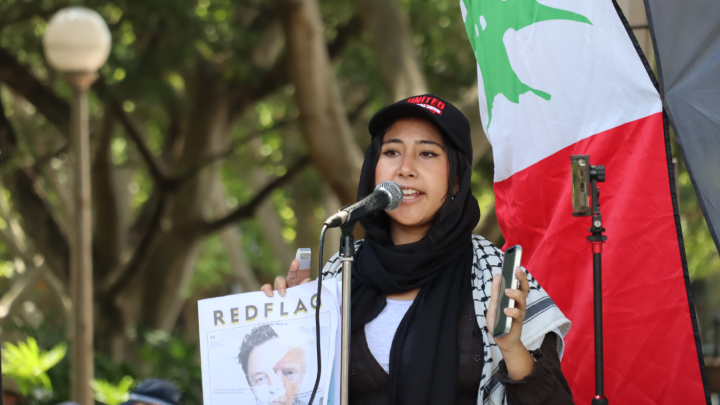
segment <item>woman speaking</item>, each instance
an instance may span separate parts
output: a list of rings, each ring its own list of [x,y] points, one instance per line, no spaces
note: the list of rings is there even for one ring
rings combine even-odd
[[[513,319],[510,333],[494,340],[491,333],[497,298],[503,253],[489,241],[472,233],[480,218],[478,203],[470,190],[472,149],[469,121],[456,107],[434,95],[422,95],[399,101],[380,110],[372,119],[369,126],[372,142],[365,155],[358,191],[358,201],[372,192],[376,185],[384,181],[394,181],[402,188],[404,199],[396,210],[381,212],[360,221],[367,236],[356,244],[356,254],[352,276],[349,399],[354,405],[437,404],[573,404],[572,395],[560,368],[560,359],[564,345],[562,338],[569,328],[570,323],[529,273],[521,268],[517,273],[521,288],[506,291],[508,297],[516,300],[516,307],[506,309],[505,314]],[[277,277],[274,287],[284,296],[285,289],[310,280],[298,274],[298,261],[293,261],[288,278]],[[323,268],[322,278],[340,277],[340,264],[337,253]],[[273,288],[268,284],[261,288],[271,297]]]

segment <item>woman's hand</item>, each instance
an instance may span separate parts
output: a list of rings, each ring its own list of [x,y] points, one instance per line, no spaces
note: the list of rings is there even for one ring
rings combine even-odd
[[[516,271],[516,276],[519,282],[519,289],[506,289],[505,294],[510,298],[515,300],[515,307],[504,309],[505,315],[513,319],[510,333],[502,337],[494,338],[495,341],[502,353],[505,360],[510,378],[516,380],[520,380],[532,372],[534,365],[534,360],[520,339],[526,312],[526,302],[529,291],[529,286],[526,274],[519,267]],[[494,329],[495,314],[497,307],[501,277],[500,275],[496,275],[493,279],[492,286],[491,298],[486,319],[486,325],[491,334]]]
[[[286,293],[287,288],[303,284],[312,281],[309,277],[310,273],[310,268],[301,270],[299,268],[300,264],[298,260],[293,260],[290,266],[287,278],[280,276],[276,277],[274,284],[274,288],[269,284],[263,285],[260,290],[266,293],[267,297],[273,297],[273,290],[278,290],[280,295],[284,297]]]

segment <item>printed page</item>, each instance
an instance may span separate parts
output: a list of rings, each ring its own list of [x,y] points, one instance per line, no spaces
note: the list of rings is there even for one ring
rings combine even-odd
[[[244,404],[273,405],[308,405],[317,375],[317,352],[315,314],[317,287],[316,281],[288,289],[286,297],[282,297],[275,291],[274,297],[267,297],[262,291],[208,299],[199,301],[199,317],[204,404],[209,405],[231,405]],[[339,315],[336,295],[337,287],[334,280],[324,280],[320,316],[320,336],[322,363],[321,384],[312,405],[335,405],[335,395],[327,395],[335,358]]]

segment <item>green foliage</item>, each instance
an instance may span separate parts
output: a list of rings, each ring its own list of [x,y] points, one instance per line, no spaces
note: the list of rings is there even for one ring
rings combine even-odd
[[[188,341],[186,337],[178,333],[169,334],[161,331],[146,331],[141,333],[143,343],[139,351],[140,358],[149,372],[143,375],[165,379],[175,384],[180,391],[185,405],[202,405],[202,375],[198,359],[200,355],[198,345]]]
[[[288,197],[283,190],[275,190],[272,196],[272,200],[284,225],[282,233],[284,238],[288,243],[292,243],[295,239],[297,235],[296,229],[297,223],[295,212],[292,207],[294,205],[294,201]]]
[[[109,405],[118,405],[128,400],[129,398],[129,392],[131,387],[134,383],[134,379],[130,376],[124,376],[119,382],[118,384],[113,384],[105,380],[92,380],[91,385],[94,391],[94,398],[99,402]]]
[[[430,89],[439,95],[451,100],[459,98],[464,90],[473,85],[477,79],[476,62],[461,16],[459,2],[455,0],[402,0],[409,14],[414,34],[414,38],[419,54],[419,61],[423,66]]]
[[[23,394],[26,395],[34,388],[42,388],[48,391],[52,392],[52,383],[46,372],[62,360],[66,353],[67,349],[66,344],[59,344],[48,351],[42,351],[34,338],[28,337],[26,342],[19,342],[17,346],[10,343],[6,343],[2,353],[2,371],[3,373],[16,379]]]
[[[167,334],[159,331],[139,331],[132,342],[138,349],[140,363],[116,362],[108,355],[101,352],[94,352],[95,372],[95,380],[94,387],[97,400],[108,405],[113,405],[100,399],[99,395],[106,395],[108,401],[115,401],[131,388],[132,384],[128,385],[127,381],[138,382],[144,378],[153,377],[167,379],[176,385],[181,392],[184,405],[202,405],[202,386],[199,360],[199,349],[197,344],[190,342],[180,333]],[[70,363],[67,355],[46,373],[53,389],[50,393],[43,387],[35,385],[27,405],[50,405],[69,400],[70,372]],[[58,347],[65,347],[65,331],[60,327],[44,322],[37,329],[28,326],[18,327],[12,324],[3,330],[4,335],[20,333],[37,336],[41,346],[51,346],[53,342]],[[6,364],[3,358],[3,372],[19,380],[17,376],[7,373]],[[119,381],[116,386],[109,381]],[[7,351],[3,347],[3,357]],[[102,390],[102,394],[98,393],[98,389]]]
[[[683,164],[680,168],[678,176],[678,183],[679,203],[681,222],[688,268],[691,280],[695,280],[705,278],[720,271],[720,256],[710,233],[688,173]]]
[[[190,296],[194,288],[206,288],[221,284],[230,273],[230,265],[225,247],[221,243],[219,235],[212,235],[204,239],[191,284]],[[243,248],[239,245],[238,248]]]

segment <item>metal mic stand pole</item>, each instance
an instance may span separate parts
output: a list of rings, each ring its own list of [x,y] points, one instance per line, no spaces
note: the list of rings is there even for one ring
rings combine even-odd
[[[602,299],[602,249],[603,245],[608,238],[602,234],[606,230],[602,226],[602,217],[600,213],[598,181],[605,182],[605,170],[604,166],[590,166],[590,178],[592,182],[592,226],[588,231],[592,233],[587,238],[591,245],[593,254],[594,299],[595,353],[595,362],[596,394],[592,401],[592,405],[608,405],[608,400],[604,395],[604,367],[603,344],[603,322]]]
[[[353,232],[355,225],[354,221],[341,227],[342,234],[340,251],[342,266],[342,316],[341,320],[342,324],[341,335],[341,385],[340,389],[341,397],[341,405],[349,405],[349,399],[348,391],[349,383],[350,331],[350,319],[351,277],[351,270],[355,252]]]

